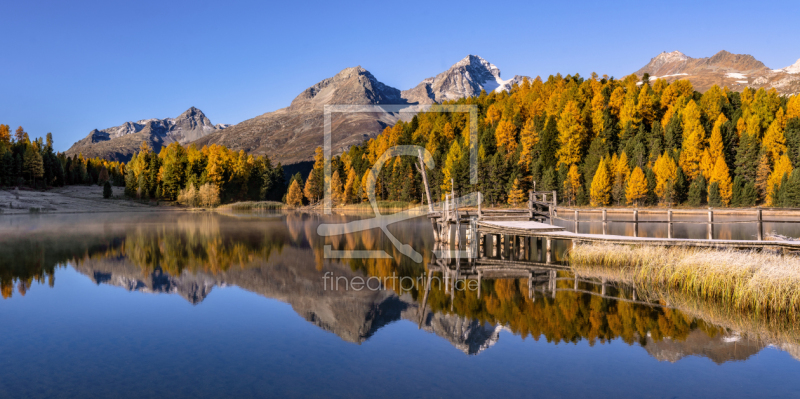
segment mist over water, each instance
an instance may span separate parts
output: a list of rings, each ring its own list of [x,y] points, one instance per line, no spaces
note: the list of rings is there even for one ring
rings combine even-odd
[[[631,300],[632,289],[622,281],[603,280],[598,276],[573,274],[565,264],[551,270],[529,267],[517,275],[487,275],[479,281],[480,290],[449,291],[435,255],[430,223],[422,217],[390,226],[392,233],[424,256],[420,264],[402,255],[378,229],[325,239],[317,234],[318,224],[348,221],[358,216],[263,213],[230,214],[153,212],[125,214],[8,216],[0,220],[0,354],[0,397],[317,397],[429,397],[458,396],[563,397],[761,397],[767,389],[779,398],[800,395],[800,389],[794,381],[800,370],[800,340],[794,329],[730,320],[708,303],[651,303],[643,299]],[[330,289],[323,276],[348,278],[413,276],[415,285],[403,288],[394,279],[379,290]],[[325,244],[339,250],[384,250],[391,256],[383,259],[325,259]],[[430,270],[439,279],[425,295],[424,278]],[[641,226],[640,235],[657,234],[660,226]],[[557,259],[563,259],[569,243],[557,243]],[[720,234],[747,234],[721,227]]]

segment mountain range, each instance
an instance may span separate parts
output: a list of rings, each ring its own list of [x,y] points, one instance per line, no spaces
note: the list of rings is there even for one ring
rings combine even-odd
[[[221,124],[213,125],[207,117],[198,108],[192,107],[176,118],[154,119],[148,119],[135,122],[127,122],[119,126],[99,130],[95,129],[90,132],[88,136],[74,144],[66,153],[70,156],[80,154],[88,158],[99,157],[117,161],[128,161],[144,140],[149,146],[157,151],[162,147],[174,142],[187,144],[216,131],[229,127],[231,125]]]
[[[670,82],[681,79],[689,79],[696,90],[703,92],[716,84],[721,87],[726,86],[732,90],[740,91],[747,87],[768,89],[774,88],[781,94],[788,95],[800,93],[800,60],[792,66],[774,70],[769,68],[763,63],[750,55],[740,54],[734,54],[723,50],[711,57],[699,58],[692,58],[678,51],[664,52],[655,57],[646,65],[635,73],[640,76],[647,72],[652,79],[663,78]]]
[[[275,162],[281,162],[285,165],[302,163],[313,159],[314,149],[323,142],[324,105],[424,105],[478,95],[484,90],[488,92],[510,90],[513,85],[521,83],[525,77],[518,75],[503,81],[499,68],[479,56],[469,55],[445,71],[424,80],[411,89],[401,91],[381,82],[367,70],[359,66],[344,69],[332,77],[322,80],[303,91],[285,108],[263,114],[234,125],[212,124],[201,111],[193,107],[176,118],[142,120],[100,130],[95,129],[85,138],[75,143],[66,153],[71,156],[81,153],[86,157],[99,157],[126,162],[145,140],[155,152],[172,142],[201,146],[215,144],[257,155],[267,155]],[[737,91],[746,88],[774,88],[784,95],[800,93],[800,61],[786,68],[771,69],[752,56],[721,51],[712,57],[692,58],[678,51],[661,53],[634,74],[642,77],[646,72],[652,79],[663,78],[670,82],[680,79],[689,79],[697,91],[704,91],[714,85],[725,86]],[[337,113],[332,116],[331,127],[334,155],[375,136],[399,119],[398,113],[377,112],[373,113]]]

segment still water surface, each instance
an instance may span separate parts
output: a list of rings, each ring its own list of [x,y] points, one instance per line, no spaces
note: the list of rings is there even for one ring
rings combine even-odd
[[[433,285],[423,309],[423,286],[416,284],[408,293],[392,283],[378,291],[330,290],[323,280],[324,275],[352,277],[424,276],[432,260],[433,239],[428,221],[417,219],[391,226],[390,231],[424,255],[423,264],[401,256],[379,230],[324,239],[315,234],[319,223],[347,220],[340,216],[264,214],[250,215],[142,213],[128,214],[5,216],[0,219],[0,392],[1,398],[88,397],[498,397],[800,397],[800,343],[793,331],[742,331],[702,305],[686,310],[621,301],[601,296],[599,287],[582,284],[582,292],[535,292],[531,299],[525,278],[483,278],[480,299],[475,291],[461,291],[452,297],[439,285]],[[361,260],[324,259],[324,245],[337,249],[385,249],[393,258]],[[608,289],[625,297],[624,285]],[[558,276],[569,276],[569,270],[560,269]]]

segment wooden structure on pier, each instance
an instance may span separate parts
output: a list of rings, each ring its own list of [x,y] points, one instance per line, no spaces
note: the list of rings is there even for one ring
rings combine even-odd
[[[715,220],[715,214],[718,210],[680,212],[704,216],[704,221],[675,220],[671,209],[663,211],[664,219],[639,220],[639,209],[631,210],[631,220],[609,219],[607,210],[582,210],[557,207],[556,192],[538,192],[530,191],[526,208],[482,209],[483,195],[477,192],[477,208],[463,209],[454,193],[447,195],[440,211],[430,212],[428,216],[433,224],[436,242],[460,244],[462,225],[470,227],[465,232],[467,240],[474,237],[482,241],[486,235],[507,235],[537,237],[545,239],[549,248],[551,240],[568,240],[574,242],[598,242],[618,244],[742,248],[751,249],[772,249],[788,251],[800,251],[800,241],[765,240],[764,223],[800,223],[800,220],[764,220],[762,209],[753,210],[753,218],[741,220]],[[715,239],[715,226],[721,224],[755,224],[757,233],[754,240]],[[707,233],[705,239],[674,238],[674,224],[697,224],[706,226]],[[639,236],[640,223],[664,224],[668,233],[665,238]],[[612,224],[633,224],[633,236],[607,234]],[[579,225],[588,223],[602,223],[602,234],[579,233]],[[601,213],[602,219],[580,220],[580,213]],[[553,225],[557,219],[573,225],[573,231],[569,231],[564,227]],[[558,214],[564,214],[570,217],[563,217]]]

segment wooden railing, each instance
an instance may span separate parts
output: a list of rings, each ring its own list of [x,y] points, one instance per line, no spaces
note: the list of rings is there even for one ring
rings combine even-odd
[[[715,220],[715,210],[710,208],[706,211],[680,211],[684,214],[707,215],[707,221],[692,221],[674,220],[673,215],[673,210],[669,209],[665,211],[666,220],[639,220],[639,209],[632,209],[632,220],[612,220],[608,219],[607,210],[583,210],[562,208],[557,211],[574,213],[572,218],[566,218],[560,217],[557,213],[553,216],[553,220],[560,220],[574,223],[575,232],[578,232],[579,223],[602,223],[603,235],[608,234],[608,225],[612,223],[625,224],[634,224],[633,237],[639,237],[639,224],[646,223],[667,224],[667,238],[674,238],[674,224],[698,224],[707,226],[707,239],[712,240],[714,235],[714,226],[725,224],[757,224],[757,240],[762,241],[764,238],[764,223],[800,223],[800,221],[784,220],[763,220],[763,209],[757,209],[753,210],[755,218],[743,220],[727,220],[721,221]],[[602,212],[602,219],[598,220],[580,220],[580,214],[595,213]],[[647,211],[648,214],[655,213],[654,211]],[[718,212],[729,214],[729,212],[722,211]]]

